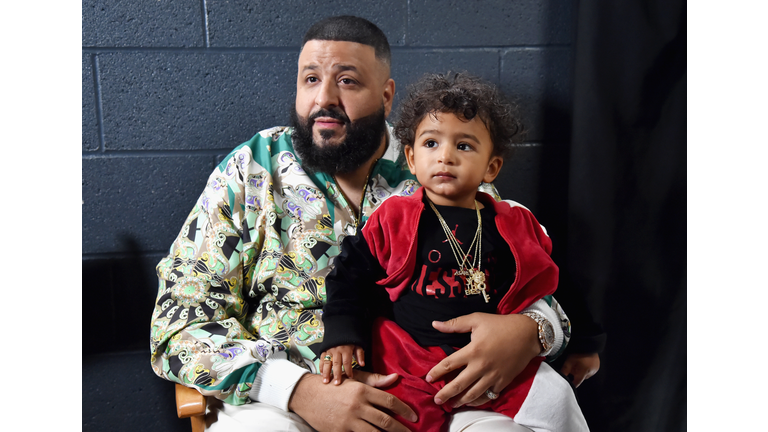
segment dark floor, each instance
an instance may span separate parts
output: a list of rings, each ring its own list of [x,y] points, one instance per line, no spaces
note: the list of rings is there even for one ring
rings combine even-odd
[[[99,354],[84,356],[82,367],[82,431],[96,431],[125,432],[148,431],[189,432],[191,428],[189,420],[176,418],[174,385],[156,376],[151,369],[148,351],[129,351],[104,354]]]

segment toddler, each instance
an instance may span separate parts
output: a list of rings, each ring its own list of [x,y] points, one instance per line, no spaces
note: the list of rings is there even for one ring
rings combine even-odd
[[[477,189],[482,182],[491,183],[500,172],[505,155],[520,127],[511,107],[493,86],[465,74],[452,76],[428,75],[415,85],[403,103],[395,134],[401,143],[409,169],[422,185],[412,196],[391,196],[374,212],[355,236],[345,238],[333,270],[326,279],[327,301],[324,311],[325,334],[322,373],[326,384],[333,374],[335,384],[340,384],[342,372],[351,377],[354,363],[365,364],[365,347],[374,347],[372,362],[374,372],[401,375],[397,383],[388,391],[413,408],[420,417],[413,430],[446,430],[452,407],[434,404],[433,398],[446,381],[427,382],[426,376],[430,369],[446,356],[470,342],[470,334],[442,333],[433,328],[432,321],[444,321],[473,312],[504,314],[519,313],[539,299],[556,291],[559,270],[550,257],[551,240],[529,210],[513,202],[499,202]],[[489,410],[512,417],[517,423],[538,431],[552,430],[583,431],[588,429],[568,382],[542,361],[550,348],[544,339],[542,352],[505,389],[488,389],[489,403],[470,409]],[[564,409],[564,404],[576,405],[576,409]],[[383,303],[387,310],[372,310]],[[372,324],[368,318],[379,315]]]

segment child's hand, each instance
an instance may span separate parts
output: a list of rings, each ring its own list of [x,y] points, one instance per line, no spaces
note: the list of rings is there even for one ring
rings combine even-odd
[[[344,372],[349,378],[353,378],[353,359],[362,366],[364,366],[364,350],[358,346],[349,344],[337,346],[326,351],[321,354],[323,383],[329,383],[332,369],[335,379],[334,384],[340,384],[342,377],[342,365]]]

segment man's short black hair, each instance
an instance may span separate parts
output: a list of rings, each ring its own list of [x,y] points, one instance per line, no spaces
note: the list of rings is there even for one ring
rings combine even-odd
[[[302,43],[302,49],[307,42],[311,40],[321,40],[355,42],[373,47],[375,51],[375,57],[389,66],[391,63],[391,54],[389,44],[385,35],[376,25],[365,19],[359,17],[345,15],[347,16],[339,16],[329,17],[315,23],[305,34]]]

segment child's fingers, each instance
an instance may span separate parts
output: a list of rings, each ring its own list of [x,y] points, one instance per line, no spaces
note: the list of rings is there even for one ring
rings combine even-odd
[[[365,366],[364,359],[364,349],[361,347],[356,347],[355,350],[355,358],[357,362],[361,367]]]
[[[326,362],[323,366],[323,367],[322,371],[323,383],[326,383],[330,382],[331,376],[331,364]]]
[[[327,383],[330,382],[330,376],[332,363],[328,359],[330,355],[327,353],[323,353],[321,356],[321,368],[323,380],[323,383]]]
[[[343,357],[343,364],[345,373],[349,378],[353,378],[353,371],[352,362],[353,356],[351,350],[350,352],[346,352]]]
[[[339,385],[342,379],[342,365],[343,355],[339,353],[333,357],[332,362],[333,373],[334,377],[334,384]]]

